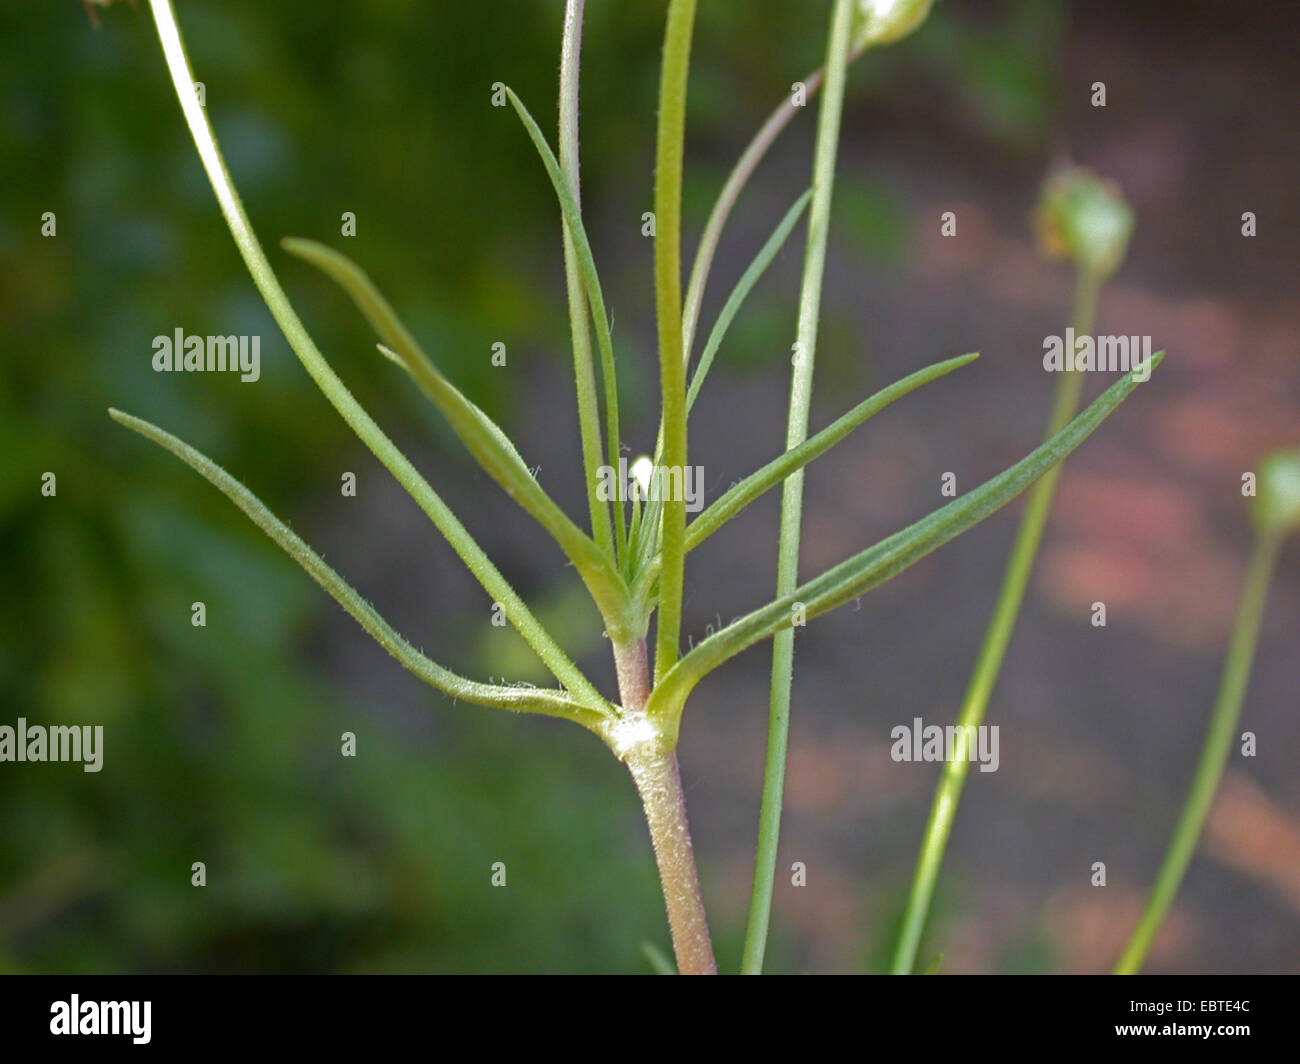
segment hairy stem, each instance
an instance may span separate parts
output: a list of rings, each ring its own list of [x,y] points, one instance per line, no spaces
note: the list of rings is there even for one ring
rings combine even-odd
[[[912,973],[933,893],[969,769],[964,743],[983,722],[1026,592],[1063,464],[1059,463],[1042,476],[1032,490],[1014,544],[995,609],[965,695],[959,721],[959,745],[944,765],[923,839],[891,970],[895,975]],[[1068,370],[1060,379],[1045,439],[1052,436],[1069,423],[1079,403],[1083,374]],[[1073,324],[1076,335],[1091,335],[1101,281],[1095,276],[1083,270],[1077,279]]]
[[[787,451],[801,445],[807,436],[815,354],[835,170],[853,14],[853,0],[836,0],[828,43],[826,87],[820,107],[814,157],[806,255],[800,295],[796,356],[792,379],[786,445]],[[768,743],[753,886],[741,971],[745,974],[760,974],[766,947],[779,837],[786,763],[793,664],[793,629],[786,629],[774,636]],[[802,510],[803,469],[798,469],[785,480],[782,499],[776,597],[788,595],[797,586]]]
[[[676,754],[672,751],[629,755],[627,762],[643,804],[662,885],[679,973],[685,975],[716,974],[717,970],[697,875]]]
[[[641,798],[661,880],[679,974],[716,974],[716,965],[700,889],[676,755],[670,743],[648,719],[644,710],[651,688],[644,640],[616,647],[615,656],[623,715],[608,731],[610,744],[627,764]]]
[[[1282,536],[1263,532],[1257,540],[1245,577],[1244,587],[1217,697],[1211,716],[1208,732],[1186,801],[1140,921],[1114,970],[1117,975],[1137,974],[1177,892],[1194,853],[1228,759],[1249,682],[1270,583]]]

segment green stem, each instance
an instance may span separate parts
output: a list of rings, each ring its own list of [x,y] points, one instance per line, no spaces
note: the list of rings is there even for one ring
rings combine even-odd
[[[1242,595],[1218,693],[1206,738],[1188,795],[1144,912],[1114,971],[1120,975],[1137,974],[1141,970],[1150,947],[1177,892],[1194,853],[1230,753],[1250,678],[1270,582],[1281,542],[1280,534],[1260,533],[1247,569]]]
[[[813,166],[812,196],[797,329],[798,355],[793,370],[786,443],[787,451],[802,444],[807,436],[814,363],[835,170],[853,14],[853,0],[835,0],[828,45],[825,90],[820,105]],[[787,629],[774,636],[769,730],[753,888],[741,969],[744,974],[761,974],[768,932],[778,845],[786,763],[793,664],[793,629]],[[783,486],[776,597],[791,593],[797,584],[802,510],[803,470],[791,472]]]
[[[204,108],[198,102],[193,78],[170,0],[150,0],[153,16],[178,99],[201,160],[233,238],[253,280],[289,344],[322,392],[353,430],[409,492],[494,600],[503,604],[507,617],[562,684],[588,707],[603,713],[605,700],[545,630],[444,502],[359,404],[322,357],[290,303],[263,252],[231,178]]]
[[[1063,464],[1059,463],[1042,476],[1032,490],[1015,541],[992,618],[963,701],[958,734],[963,743],[983,721],[1026,592]],[[892,966],[893,974],[910,974],[914,968],[916,955],[969,767],[965,751],[959,747],[943,768],[924,836]],[[1060,379],[1045,439],[1052,437],[1071,420],[1080,400],[1083,374],[1068,370]],[[1073,323],[1076,335],[1091,335],[1101,282],[1095,275],[1082,270],[1077,278]]]
[[[584,470],[593,535],[596,542],[605,552],[614,556],[614,541],[611,535],[609,505],[597,498],[598,468],[601,464],[600,418],[596,390],[589,308],[580,271],[575,244],[568,223],[563,222],[563,245]],[[575,202],[580,206],[579,107],[580,60],[585,0],[566,0],[561,56],[559,100],[559,161],[571,188]],[[611,441],[608,462],[617,466],[617,409],[607,401],[607,416]],[[622,518],[616,522],[620,556],[623,550]],[[621,514],[621,507],[615,502],[615,511]],[[607,396],[612,382],[606,381]]]
[[[686,390],[682,340],[681,251],[681,206],[686,94],[696,0],[671,0],[668,10],[660,88],[656,153],[654,266],[664,434],[663,464],[684,477],[687,460]],[[685,498],[664,500],[662,511],[662,566],[660,580],[660,604],[656,635],[655,678],[659,679],[678,661],[684,578]]]

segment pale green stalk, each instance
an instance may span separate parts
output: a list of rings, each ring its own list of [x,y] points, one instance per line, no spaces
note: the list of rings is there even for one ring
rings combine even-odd
[[[597,544],[612,555],[614,549],[610,529],[609,503],[597,499],[598,469],[601,464],[600,423],[595,384],[589,313],[573,232],[567,217],[563,221],[564,256],[582,448],[592,529]],[[559,162],[573,196],[576,208],[580,208],[579,97],[581,47],[585,0],[566,0],[561,52],[559,99]],[[618,426],[617,389],[608,365],[605,369],[606,413],[609,436],[609,463],[618,465]],[[624,549],[622,516],[615,519],[620,557]],[[623,513],[620,504],[613,504],[617,515]]]
[[[691,378],[686,401],[688,416],[708,373],[714,357],[732,321],[752,289],[778,253],[806,208],[811,197],[810,188],[793,204],[739,280],[723,307],[703,349],[700,360]],[[689,360],[689,348],[684,348],[685,355]]]
[[[853,0],[835,0],[826,61],[826,87],[820,105],[813,166],[812,197],[796,339],[799,346],[792,376],[786,443],[788,451],[805,442],[807,432],[832,195],[853,16]],[[783,629],[774,636],[768,745],[763,788],[753,888],[741,970],[745,974],[761,974],[767,939],[779,836],[787,750],[793,663],[793,629]],[[776,594],[780,598],[790,593],[797,585],[802,509],[803,470],[791,472],[783,487]]]
[[[794,105],[792,95],[788,96],[777,106],[744,150],[728,176],[707,220],[695,256],[685,299],[683,315],[683,348],[685,357],[689,360],[707,282],[716,250],[726,223],[741,193],[768,150],[792,119],[805,108]],[[803,80],[805,101],[811,101],[822,86],[824,71],[819,69]],[[866,49],[866,44],[856,44],[850,53],[850,64]]]
[[[336,410],[413,497],[495,601],[502,603],[507,617],[556,677],[580,701],[599,713],[608,704],[549,635],[447,506],[358,403],[321,356],[290,303],[269,264],[242,205],[203,107],[199,104],[189,64],[170,0],[149,0],[172,80],[188,127],[227,224],[257,288],[296,355]]]
[[[963,701],[957,734],[963,744],[983,722],[1026,592],[1063,464],[1054,465],[1034,486],[1020,524],[995,609]],[[936,883],[969,769],[967,754],[960,746],[944,764],[921,847],[891,970],[895,975],[912,973]],[[1079,403],[1083,374],[1073,370],[1064,372],[1058,384],[1046,436],[1051,438],[1069,422]],[[1073,324],[1076,336],[1091,335],[1101,281],[1096,274],[1081,268],[1077,280]]]
[[[811,198],[810,188],[792,205],[736,284],[719,314],[691,378],[686,399],[686,411],[688,417],[707,377],[717,351],[738,311],[758,281],[784,245]],[[663,426],[661,422],[654,451],[656,465],[661,460],[663,445]],[[684,358],[689,364],[689,351],[684,349]],[[640,568],[642,558],[638,555],[636,568]],[[643,549],[648,545],[643,542],[638,545]]]
[[[1270,583],[1282,539],[1281,533],[1264,531],[1258,535],[1249,565],[1220,685],[1202,752],[1183,808],[1143,914],[1114,971],[1119,976],[1139,973],[1196,849],[1232,747],[1249,682]]]

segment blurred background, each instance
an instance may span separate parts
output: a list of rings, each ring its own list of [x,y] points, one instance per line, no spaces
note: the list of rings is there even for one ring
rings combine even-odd
[[[425,518],[320,396],[273,325],[230,240],[182,122],[145,5],[111,7],[97,32],[75,0],[0,12],[0,465],[0,722],[103,724],[104,771],[63,764],[0,764],[0,969],[11,971],[648,971],[641,943],[668,944],[651,851],[630,779],[592,736],[568,725],[452,705],[399,667],[229,503],[173,458],[108,421],[111,404],[173,430],[242,478],[427,653],[463,673],[544,679],[516,636],[490,626],[490,604]],[[924,949],[952,972],[1106,971],[1132,928],[1184,797],[1218,679],[1250,539],[1239,480],[1269,448],[1300,443],[1296,18],[1291,4],[943,0],[914,39],[861,60],[851,73],[819,351],[814,428],[912,368],[974,349],[983,359],[893,407],[816,465],[806,483],[804,571],[810,575],[933,509],[945,470],[966,491],[1037,444],[1055,381],[1041,371],[1042,338],[1065,328],[1072,279],[1036,256],[1028,214],[1050,166],[1072,159],[1120,182],[1139,216],[1128,262],[1103,294],[1098,332],[1149,334],[1170,359],[1068,464],[1030,593],[989,716],[1001,729],[1001,768],[967,787]],[[332,285],[274,246],[286,234],[333,242],[363,264],[456,383],[503,422],[571,515],[584,514],[556,208],[541,168],[512,114],[488,106],[491,82],[507,81],[552,130],[563,2],[265,4],[182,0],[178,16],[233,174],[281,278],[327,357],[594,677],[613,689],[601,626],[558,552],[475,468]],[[799,638],[787,805],[768,967],[778,971],[880,971],[892,942],[937,772],[888,758],[893,725],[954,720],[1020,511],[1014,506]],[[1292,543],[1278,569],[1242,726],[1258,735],[1258,757],[1233,756],[1207,835],[1148,965],[1151,971],[1300,971],[1299,550]],[[623,372],[627,442],[637,454],[652,445],[657,404],[649,211],[663,0],[591,1],[584,52],[583,193]],[[736,967],[747,906],[765,737],[769,652],[756,648],[710,677],[688,705],[680,754],[707,903],[723,968]],[[734,157],[792,83],[820,65],[830,3],[701,4],[692,74],[687,149],[687,252]],[[692,421],[692,460],[705,466],[708,499],[780,451],[802,247],[801,228],[738,318]],[[776,568],[776,492],[691,557],[684,629],[692,638],[769,598]],[[700,332],[809,174],[814,107],[781,138],[740,203],[719,252]],[[261,381],[153,373],[151,338],[174,332],[262,335]],[[939,237],[941,213],[957,213],[958,237]],[[1108,627],[1089,625],[1093,601],[1108,604]],[[791,862],[807,864],[807,887],[789,886]],[[1089,885],[1093,861],[1107,863],[1108,887]],[[341,732],[357,734],[357,757],[340,757]],[[356,213],[356,237],[339,237],[342,212]],[[41,497],[42,472],[57,473],[57,497]],[[192,862],[206,862],[207,887],[190,886]],[[206,603],[207,627],[190,626],[192,602]],[[1256,212],[1258,236],[1241,236],[1242,212]]]

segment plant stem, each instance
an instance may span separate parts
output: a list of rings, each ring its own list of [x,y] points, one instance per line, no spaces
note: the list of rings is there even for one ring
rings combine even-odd
[[[820,107],[813,165],[812,196],[797,331],[797,355],[793,369],[786,444],[787,451],[802,444],[807,436],[814,363],[835,170],[853,14],[853,0],[836,0],[831,22],[826,65],[826,85]],[[786,629],[774,636],[769,732],[752,895],[741,970],[744,975],[761,973],[768,932],[779,836],[787,751],[793,663],[793,629]],[[792,593],[797,584],[802,508],[803,469],[794,471],[783,483],[776,598]]]
[[[651,690],[644,639],[634,643],[616,647],[615,654],[623,715],[612,731],[614,752],[627,763],[641,799],[661,880],[679,974],[716,974],[716,966],[695,863],[676,754],[659,730],[645,715],[645,704]]]
[[[568,224],[563,223],[564,257],[582,449],[588,501],[594,540],[605,552],[613,556],[614,544],[611,534],[609,505],[597,497],[601,460],[600,419],[595,380],[591,331],[588,304],[579,270],[575,245]],[[566,0],[560,71],[558,157],[576,202],[580,205],[579,117],[580,58],[585,0]],[[617,440],[617,421],[611,421],[610,433]],[[618,455],[615,450],[608,457],[609,463],[617,465]],[[617,411],[609,409],[606,417],[616,419]]]
[[[679,974],[685,975],[716,974],[717,970],[697,875],[676,755],[672,751],[644,756],[629,756],[627,762],[643,804],[661,880]]]
[[[696,0],[671,0],[668,10],[661,77],[656,148],[654,265],[664,434],[663,463],[684,477],[687,459],[686,389],[681,326],[681,207],[686,93]],[[685,500],[681,497],[664,501],[662,511],[662,559],[659,615],[656,634],[655,677],[660,679],[678,659],[684,577]]]
[[[731,171],[709,215],[694,259],[683,310],[683,356],[689,360],[700,313],[704,291],[722,231],[739,196],[768,150],[789,123],[803,108],[796,106],[789,95],[774,110],[747,146]],[[806,100],[811,100],[821,87],[824,77],[824,69],[819,69],[803,79]],[[849,57],[850,65],[865,49],[864,45],[854,46]]]
[[[1251,674],[1269,586],[1282,538],[1279,534],[1262,533],[1257,537],[1245,578],[1243,590],[1218,693],[1206,738],[1188,795],[1144,911],[1137,926],[1113,973],[1122,975],[1139,973],[1154,939],[1177,892],[1194,852],[1229,756]]]
[[[969,766],[964,743],[983,722],[1028,585],[1063,464],[1059,463],[1042,476],[1031,492],[1010,557],[997,602],[965,695],[959,721],[958,748],[944,765],[924,835],[891,970],[895,975],[911,973]],[[1070,421],[1079,403],[1083,374],[1073,370],[1062,373],[1045,438],[1053,436]],[[1072,320],[1076,335],[1091,335],[1101,281],[1095,275],[1083,270],[1078,274]]]
[[[170,0],[149,0],[155,24],[181,108],[202,163],[233,238],[251,276],[267,306],[303,366],[344,420],[408,491],[492,598],[504,605],[507,618],[571,694],[597,712],[602,712],[606,701],[547,632],[458,519],[410,462],[358,403],[319,352],[285,294],[260,245],[230,175],[204,108],[198,103],[193,78]]]

